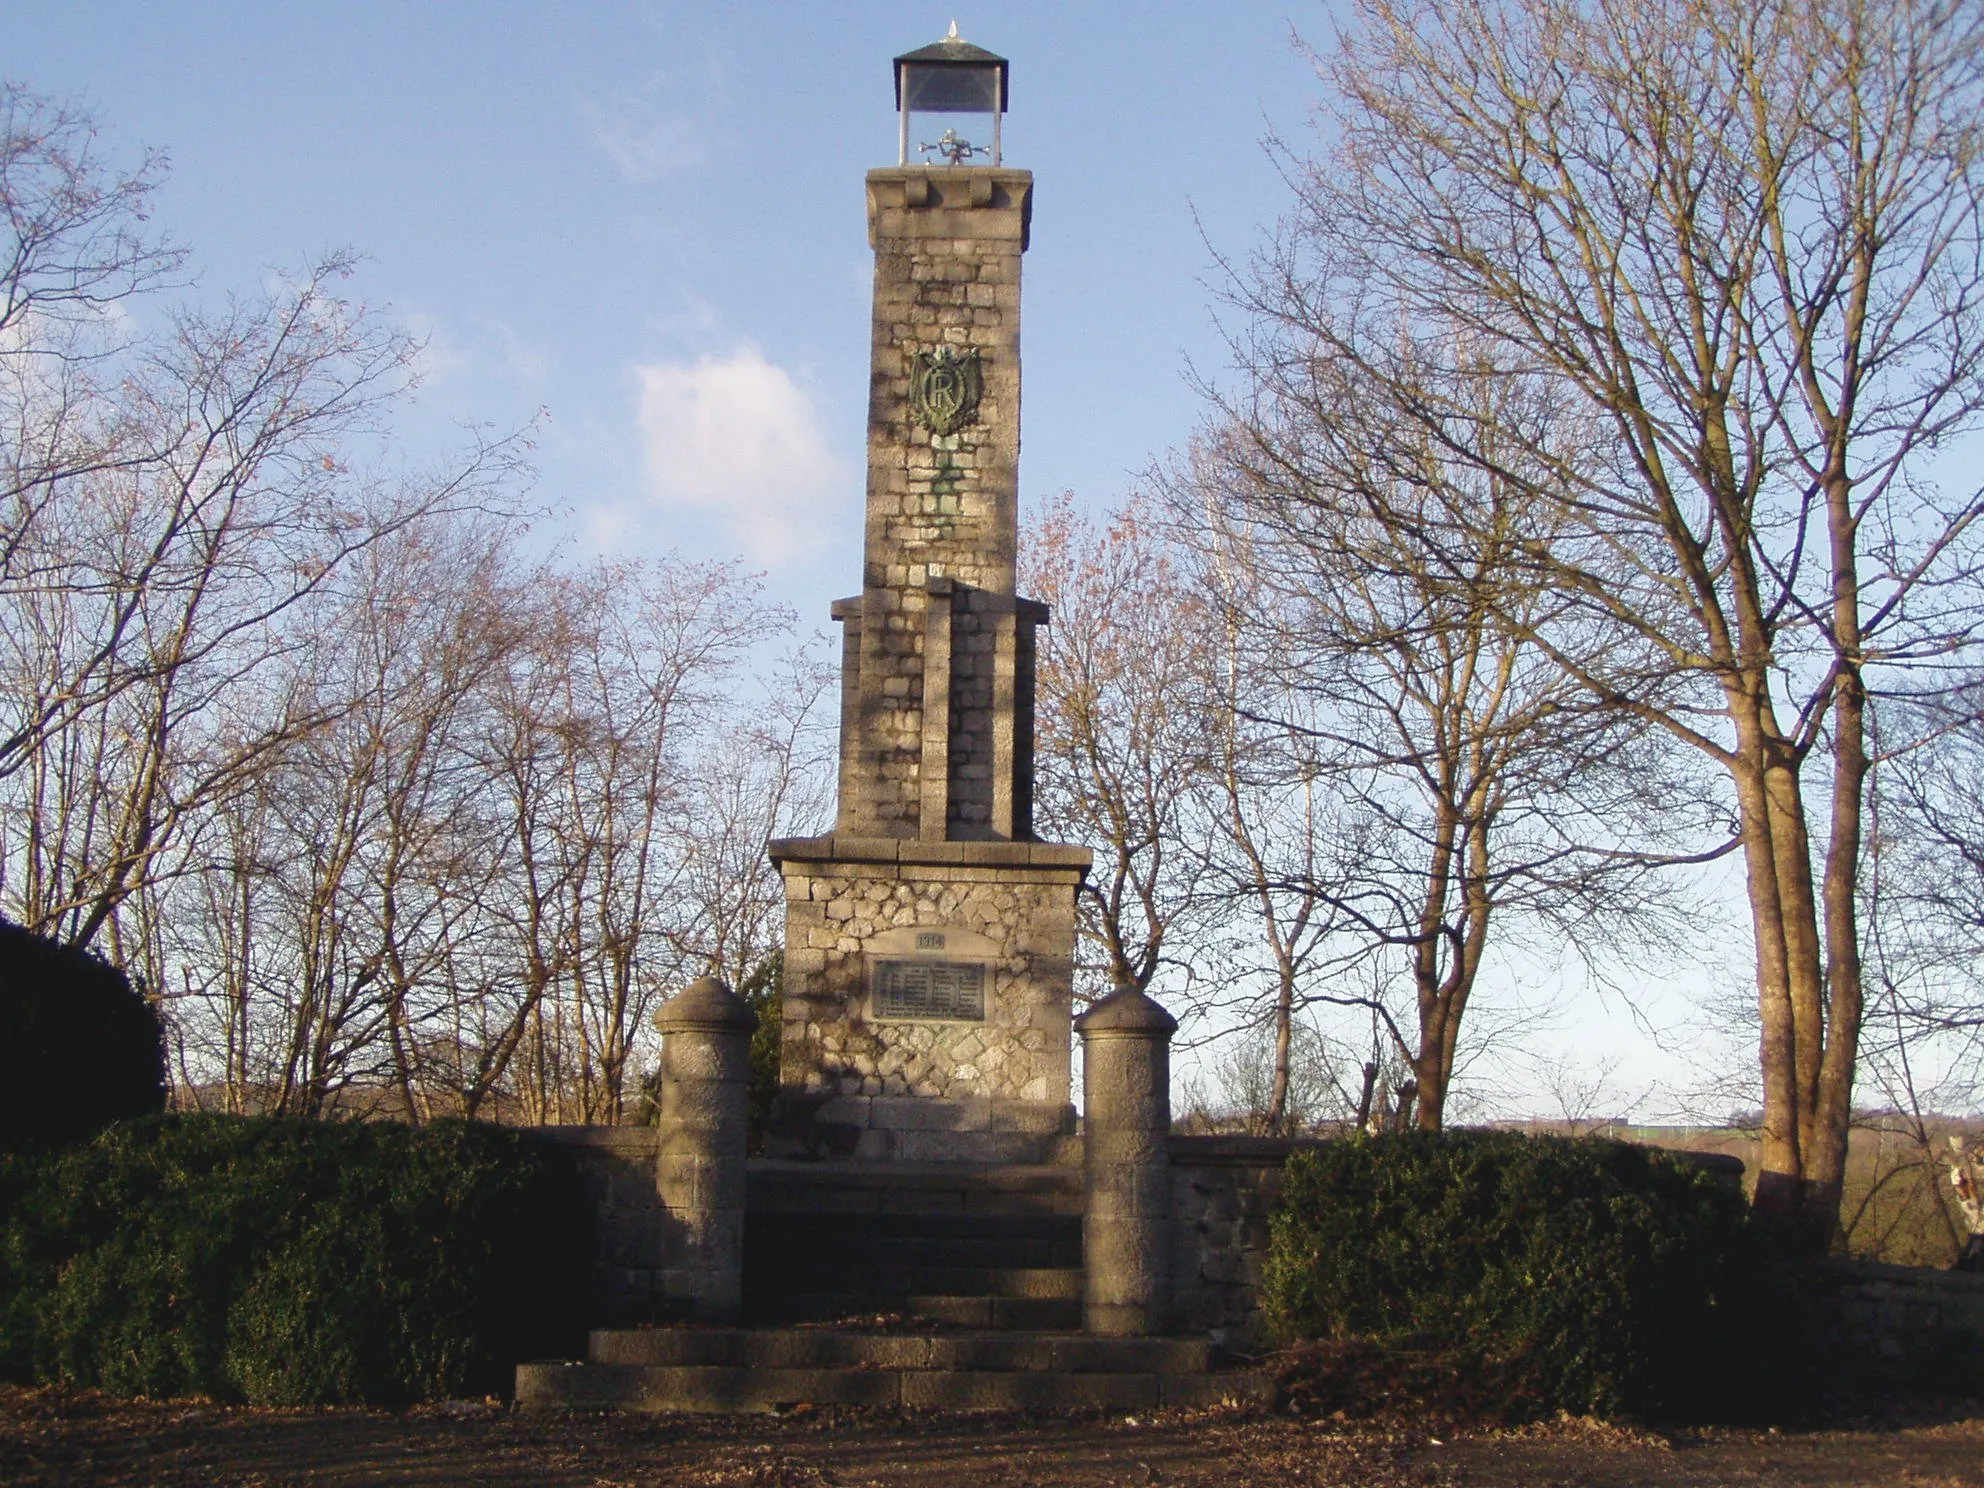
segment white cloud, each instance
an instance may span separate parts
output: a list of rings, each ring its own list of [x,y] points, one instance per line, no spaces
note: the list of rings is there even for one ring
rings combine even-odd
[[[495,378],[534,393],[543,387],[550,378],[551,363],[545,354],[523,338],[509,323],[490,316],[469,317],[466,334],[456,332],[430,312],[412,310],[401,313],[401,322],[419,344],[413,367],[420,387],[431,390],[466,379]]]
[[[402,315],[403,323],[420,344],[413,364],[417,384],[426,389],[437,389],[473,367],[472,358],[447,332],[437,318],[427,312],[411,311]]]
[[[775,564],[817,551],[833,538],[849,494],[845,464],[829,447],[808,393],[785,371],[748,345],[727,356],[683,363],[656,363],[636,367],[637,411],[648,497],[661,509],[693,509],[717,513],[750,560]]]
[[[595,144],[606,154],[624,179],[635,184],[647,184],[707,167],[727,137],[724,125],[728,101],[727,77],[721,63],[712,56],[699,67],[674,66],[651,75],[642,86],[600,99],[584,99],[579,104]]]
[[[657,115],[637,107],[604,108],[590,103],[584,105],[594,140],[625,179],[634,184],[649,184],[674,174],[692,171],[708,163],[710,150],[705,131],[694,117]]]

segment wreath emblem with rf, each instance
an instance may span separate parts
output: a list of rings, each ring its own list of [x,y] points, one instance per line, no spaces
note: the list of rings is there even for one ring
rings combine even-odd
[[[982,365],[977,347],[960,350],[947,345],[931,350],[918,350],[911,359],[909,386],[910,412],[916,423],[941,437],[975,421],[982,390]]]

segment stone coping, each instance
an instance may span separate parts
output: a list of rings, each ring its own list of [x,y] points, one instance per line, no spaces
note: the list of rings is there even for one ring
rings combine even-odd
[[[927,840],[915,838],[863,837],[831,834],[817,837],[772,839],[768,851],[775,866],[785,863],[897,863],[913,865],[1059,869],[1085,874],[1093,864],[1093,853],[1089,848],[1066,844],[981,840]]]
[[[1910,1286],[1926,1286],[1984,1296],[1984,1273],[1966,1272],[1945,1268],[1900,1265],[1852,1256],[1827,1256],[1807,1259],[1803,1264],[1813,1272],[1837,1277],[1849,1282],[1879,1282],[1898,1283]]]
[[[1325,1146],[1325,1140],[1317,1138],[1284,1138],[1213,1134],[1174,1134],[1170,1135],[1169,1148],[1173,1164],[1187,1166],[1280,1167],[1294,1151]]]
[[[886,239],[918,238],[967,239],[978,245],[1015,244],[1020,253],[1029,246],[1033,198],[1032,172],[1010,167],[936,167],[919,164],[874,169],[866,175],[868,238],[872,249]]]
[[[1745,1174],[1745,1165],[1742,1159],[1732,1154],[1686,1149],[1650,1143],[1634,1142],[1630,1144],[1643,1146],[1677,1160],[1704,1170],[1721,1179],[1740,1184]],[[1615,1138],[1611,1140],[1628,1140]]]
[[[1038,625],[1051,624],[1051,607],[1043,602],[1026,597],[966,585],[947,576],[932,576],[925,581],[926,592],[938,596],[951,596],[961,592],[966,595],[970,613],[991,614],[1014,613]],[[837,621],[862,618],[864,612],[864,595],[855,595],[833,600],[829,606],[831,618]]]
[[[1061,1166],[984,1163],[937,1164],[825,1159],[750,1159],[750,1170],[801,1175],[843,1175],[851,1180],[866,1177],[876,1184],[896,1184],[908,1177],[970,1176],[976,1182],[998,1174],[1061,1174],[1067,1170]],[[1172,1134],[1168,1143],[1173,1164],[1197,1167],[1277,1167],[1296,1149],[1319,1147],[1332,1139]],[[660,1130],[654,1126],[550,1125],[520,1129],[557,1144],[638,1152],[658,1145]],[[1890,1265],[1848,1257],[1830,1257],[1812,1264],[1862,1277],[1907,1281],[1943,1277],[1958,1285],[1984,1288],[1984,1275]],[[1740,1176],[1740,1160],[1725,1155],[1659,1148],[1721,1175]]]
[[[708,976],[697,979],[655,1011],[652,1021],[654,1027],[665,1034],[678,1031],[748,1034],[758,1026],[758,1015],[722,981]]]
[[[661,1134],[659,1127],[648,1125],[586,1125],[575,1124],[522,1127],[517,1129],[543,1140],[562,1145],[636,1151],[657,1148]]]

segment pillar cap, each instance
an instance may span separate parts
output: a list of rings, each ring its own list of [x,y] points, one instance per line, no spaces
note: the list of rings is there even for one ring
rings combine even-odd
[[[752,1032],[758,1025],[758,1015],[722,981],[714,977],[702,977],[663,1004],[653,1015],[653,1026],[663,1034],[683,1030]]]
[[[1178,1027],[1176,1020],[1159,1004],[1134,985],[1125,985],[1098,1001],[1073,1021],[1075,1030],[1085,1037],[1096,1034],[1124,1037],[1168,1038]]]

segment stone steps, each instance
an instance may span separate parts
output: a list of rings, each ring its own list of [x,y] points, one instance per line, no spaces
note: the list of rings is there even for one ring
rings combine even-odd
[[[814,1368],[835,1367],[1092,1372],[1204,1373],[1220,1363],[1219,1349],[1208,1340],[1156,1338],[1107,1338],[1063,1331],[914,1333],[824,1328],[763,1329],[684,1326],[595,1330],[589,1335],[588,1358],[597,1363],[623,1365]]]
[[[754,1214],[804,1215],[821,1218],[837,1215],[1059,1215],[1080,1218],[1083,1204],[1082,1170],[1079,1164],[868,1163],[754,1159],[747,1166],[747,1209]]]
[[[769,1277],[755,1277],[747,1296],[765,1297],[797,1293],[844,1291],[867,1296],[949,1296],[1050,1299],[1079,1301],[1082,1295],[1082,1272],[1078,1267],[1034,1268],[1007,1266],[959,1266],[851,1265],[836,1258],[795,1257],[773,1286]]]
[[[780,1293],[747,1301],[746,1316],[765,1323],[836,1322],[890,1316],[931,1325],[1002,1330],[1054,1330],[1079,1328],[1082,1320],[1081,1300],[904,1294],[871,1294],[844,1292]]]
[[[915,1267],[988,1267],[1079,1268],[1082,1257],[1082,1231],[1080,1219],[1053,1215],[911,1216],[810,1216],[754,1213],[747,1216],[746,1247],[765,1257],[780,1256],[812,1262]]]
[[[976,1211],[969,1214],[930,1213],[876,1214],[818,1214],[762,1208],[749,1211],[755,1226],[766,1233],[783,1231],[816,1246],[833,1245],[855,1238],[895,1246],[914,1246],[944,1242],[960,1244],[993,1244],[1042,1238],[1079,1247],[1082,1230],[1082,1217],[1055,1213]]]
[[[753,1323],[834,1322],[887,1315],[951,1327],[1034,1330],[1080,1327],[1083,1290],[1080,1174],[1053,1167],[987,1168],[963,1164],[874,1167],[857,1164],[761,1162],[753,1165],[744,1244],[744,1315]]]
[[[1204,1341],[1138,1338],[1101,1338],[1066,1332],[907,1334],[831,1329],[681,1328],[595,1331],[586,1364],[532,1363],[518,1367],[517,1396],[519,1407],[715,1412],[769,1411],[801,1404],[970,1410],[1199,1408],[1227,1402],[1265,1401],[1270,1383],[1263,1374],[1220,1368],[1216,1349]]]
[[[915,1236],[815,1234],[787,1244],[788,1251],[801,1251],[807,1262],[851,1263],[882,1268],[905,1268],[910,1270],[1008,1268],[1043,1269],[1080,1269],[1082,1257],[1080,1226],[1075,1222],[1066,1235],[1049,1232],[994,1237],[979,1235],[921,1235]]]

